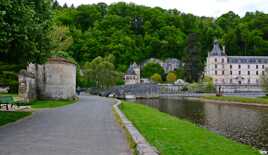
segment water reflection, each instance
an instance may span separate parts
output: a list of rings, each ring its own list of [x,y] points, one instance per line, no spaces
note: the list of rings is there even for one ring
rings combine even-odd
[[[137,101],[153,107],[154,107],[162,111],[178,117],[183,118],[195,123],[203,126],[213,131],[243,143],[248,144],[260,149],[268,150],[268,108],[264,108],[252,107],[235,105],[223,104],[211,103],[196,101],[192,101],[183,99],[175,98],[162,98],[160,99],[141,99]]]

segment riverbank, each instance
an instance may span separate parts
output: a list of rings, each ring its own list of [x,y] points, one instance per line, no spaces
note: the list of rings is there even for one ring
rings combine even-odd
[[[244,105],[255,106],[268,107],[268,99],[267,97],[257,98],[251,98],[235,96],[203,96],[199,98],[189,98],[187,99],[201,100],[207,102],[225,103],[230,104],[235,104]]]
[[[155,109],[139,104],[133,104],[129,102],[123,102],[121,109],[125,114],[128,118],[137,128],[148,141],[149,143],[153,145],[159,150],[161,154],[170,155],[190,155],[194,154],[205,155],[227,155],[231,154],[242,155],[259,155],[259,152],[249,146],[238,143],[216,134],[187,121],[183,120],[177,118],[161,112]]]

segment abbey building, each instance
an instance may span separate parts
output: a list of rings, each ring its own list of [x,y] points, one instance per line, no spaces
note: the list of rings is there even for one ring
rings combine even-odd
[[[225,48],[221,48],[218,41],[216,40],[213,47],[212,51],[208,54],[206,66],[205,71],[205,75],[208,76],[212,77],[213,79],[214,84],[219,85],[253,85],[258,86],[260,85],[260,81],[261,75],[264,75],[265,68],[268,68],[268,57],[266,56],[227,56],[225,52]]]

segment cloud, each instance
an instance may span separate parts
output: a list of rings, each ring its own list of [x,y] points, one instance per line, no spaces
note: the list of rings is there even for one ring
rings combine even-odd
[[[77,6],[81,4],[90,4],[102,2],[109,4],[116,2],[124,1],[125,2],[132,2],[136,4],[149,6],[154,7],[158,6],[167,9],[174,9],[174,8],[178,9],[178,10],[186,13],[190,13],[201,16],[206,16],[217,17],[224,13],[229,12],[227,11],[232,11],[240,15],[240,16],[244,16],[247,11],[257,11],[255,10],[262,11],[268,14],[268,5],[267,0],[58,0],[62,6],[65,2],[69,5],[73,4]]]

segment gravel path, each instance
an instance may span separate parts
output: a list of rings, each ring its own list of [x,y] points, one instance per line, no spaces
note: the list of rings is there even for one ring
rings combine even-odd
[[[113,100],[103,98],[94,96],[81,96],[79,103],[57,109],[39,111],[34,113],[32,117],[22,121],[2,127],[0,127],[0,155],[129,155],[131,154],[128,147],[126,138],[123,133],[122,129],[116,124],[112,111]]]

